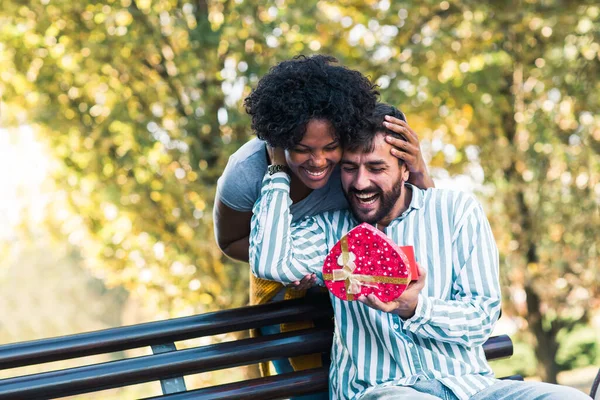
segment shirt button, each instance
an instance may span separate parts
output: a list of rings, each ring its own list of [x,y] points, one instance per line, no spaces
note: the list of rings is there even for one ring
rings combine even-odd
[[[399,327],[399,325],[398,324],[394,324],[393,327],[394,329],[398,329]]]
[[[410,343],[408,344],[409,348],[413,348],[414,347],[413,343]]]

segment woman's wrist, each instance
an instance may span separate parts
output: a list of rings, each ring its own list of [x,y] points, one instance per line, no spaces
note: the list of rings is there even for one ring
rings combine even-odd
[[[434,188],[435,186],[434,182],[428,173],[425,171],[423,172],[411,172],[409,176],[408,182],[422,189]]]
[[[270,165],[278,165],[287,166],[287,162],[285,156],[285,152],[283,149],[279,148],[267,147],[268,155],[269,155]]]
[[[288,165],[276,164],[270,164],[267,169],[270,176],[271,175],[272,175],[279,172],[283,172],[289,175],[291,175],[289,167],[286,166]]]

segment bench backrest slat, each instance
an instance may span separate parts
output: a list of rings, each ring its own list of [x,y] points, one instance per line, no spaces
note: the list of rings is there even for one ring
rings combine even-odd
[[[325,328],[321,328],[240,340],[171,352],[61,370],[0,380],[0,399],[32,399],[74,395],[88,392],[126,386],[146,382],[250,364],[282,357],[291,357],[311,353],[328,351],[332,341],[331,331]]]
[[[487,360],[506,358],[511,356],[513,352],[513,346],[512,341],[508,335],[497,335],[499,336],[490,337],[483,345],[483,349]]]
[[[328,392],[328,367],[320,368],[296,372],[292,374],[285,374],[250,380],[194,390],[184,393],[180,393],[164,396],[151,397],[142,400],[212,400],[216,399],[223,400],[259,400],[278,399],[292,397],[317,392]]]
[[[286,322],[304,321],[332,316],[332,310],[327,295],[316,295],[307,300],[307,298],[220,311],[199,315],[110,329],[55,338],[38,340],[0,346],[0,369],[5,369],[107,353],[214,335],[251,329]]]
[[[485,355],[487,360],[494,360],[496,359],[507,358],[513,355],[513,348],[512,341],[508,335],[500,335],[498,336],[490,337],[484,344],[484,349]]]

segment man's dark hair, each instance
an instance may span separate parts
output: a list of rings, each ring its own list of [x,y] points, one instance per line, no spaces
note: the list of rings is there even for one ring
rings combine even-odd
[[[293,147],[302,140],[308,121],[315,119],[322,119],[330,122],[334,128],[336,137],[343,143],[350,141],[366,126],[366,120],[376,106],[378,93],[377,88],[362,74],[339,65],[334,57],[321,55],[308,57],[302,56],[279,63],[260,79],[257,86],[244,101],[246,111],[252,118],[252,128],[258,137],[272,146],[288,149]]]
[[[354,137],[352,141],[346,143],[344,148],[352,152],[361,151],[367,153],[374,151],[374,140],[377,134],[386,134],[406,141],[406,138],[402,135],[390,130],[383,125],[386,115],[394,117],[406,122],[406,119],[404,113],[393,106],[383,103],[378,103],[369,117],[367,117],[367,127]]]

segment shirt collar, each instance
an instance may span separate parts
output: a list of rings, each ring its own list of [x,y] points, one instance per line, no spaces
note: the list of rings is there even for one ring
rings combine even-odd
[[[406,188],[410,188],[412,192],[412,196],[411,201],[408,208],[406,212],[411,209],[419,209],[423,207],[424,203],[424,190],[421,189],[407,182],[406,181],[405,186]]]
[[[424,190],[421,189],[407,182],[404,182],[405,188],[410,189],[412,193],[411,201],[407,209],[399,216],[393,220],[390,226],[397,221],[409,213],[414,209],[421,209],[424,205],[425,200],[424,195]],[[355,225],[359,225],[359,221],[357,220],[349,207],[348,211],[352,220],[354,221]]]

